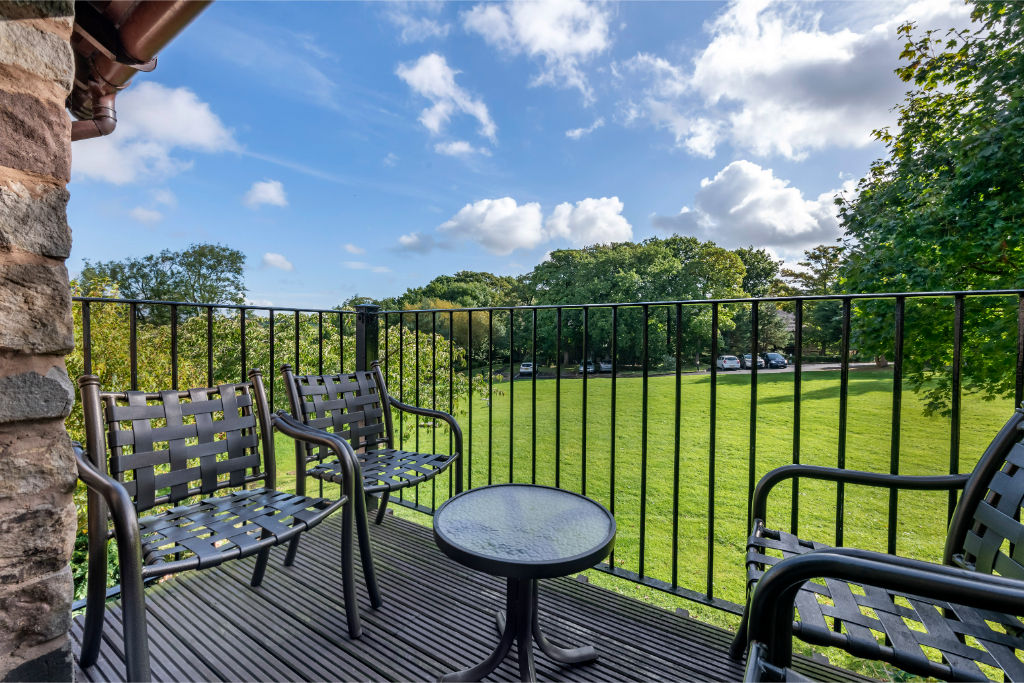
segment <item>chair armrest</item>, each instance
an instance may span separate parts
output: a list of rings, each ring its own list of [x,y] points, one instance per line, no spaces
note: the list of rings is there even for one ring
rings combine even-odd
[[[757,584],[749,606],[748,642],[765,643],[767,659],[773,666],[786,667],[791,664],[793,613],[796,595],[805,582],[814,578],[829,578],[876,586],[880,588],[939,601],[948,601],[952,595],[957,603],[1001,613],[1024,615],[1024,581],[926,562],[855,549],[824,549],[785,559],[768,570]]]
[[[115,528],[115,534],[120,538],[124,529],[134,530],[129,535],[138,539],[138,518],[134,505],[129,494],[122,484],[107,474],[98,470],[85,456],[85,451],[76,443],[72,443],[78,469],[78,475],[88,488],[98,492],[110,510]]]
[[[285,411],[281,410],[271,415],[271,423],[273,428],[296,440],[323,446],[333,451],[337,456],[343,470],[343,476],[346,482],[346,494],[351,498],[355,493],[356,473],[359,469],[358,461],[350,444],[345,440],[329,432],[308,426],[290,415]],[[302,476],[297,469],[296,477]]]
[[[754,520],[765,521],[768,496],[774,486],[787,479],[807,478],[894,489],[921,490],[942,490],[963,489],[970,475],[936,475],[930,476],[896,475],[808,465],[786,465],[770,471],[761,478],[755,488],[752,501],[752,516]]]
[[[400,401],[389,395],[388,400],[390,405],[402,411],[441,420],[448,424],[454,436],[454,444],[455,452],[460,455],[463,451],[463,437],[461,429],[458,423],[453,416],[448,413],[438,410],[424,408],[407,404]]]

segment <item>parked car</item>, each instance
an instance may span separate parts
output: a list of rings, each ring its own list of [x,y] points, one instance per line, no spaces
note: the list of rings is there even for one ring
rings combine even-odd
[[[534,372],[534,367],[532,362],[524,362],[521,363],[519,372],[520,376],[532,376]]]
[[[765,353],[765,360],[766,358],[768,368],[784,368],[788,367],[788,363],[785,357],[781,354],[773,352]]]
[[[752,369],[752,357],[749,353],[742,356],[741,365],[743,369]],[[758,354],[757,361],[757,368],[765,368],[765,361],[763,357]]]
[[[603,360],[598,362],[598,371],[603,373],[607,372],[608,373],[612,372],[612,362],[609,360]]]
[[[595,371],[595,366],[593,361],[588,361],[586,364],[586,374],[593,374]],[[584,371],[584,365],[581,363],[578,367],[578,372],[582,374]]]
[[[722,370],[740,370],[740,361],[736,356],[730,355],[720,355],[717,360],[717,367]]]

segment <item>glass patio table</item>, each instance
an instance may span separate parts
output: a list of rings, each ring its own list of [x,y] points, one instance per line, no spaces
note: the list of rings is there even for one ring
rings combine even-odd
[[[513,642],[517,642],[518,662],[521,681],[536,680],[532,644],[534,640],[544,654],[559,663],[575,664],[593,661],[599,655],[592,646],[561,648],[551,643],[538,625],[537,604],[538,579],[562,576],[592,567],[609,553],[614,543],[616,527],[612,514],[597,502],[578,494],[550,487],[527,484],[500,484],[468,490],[450,499],[437,510],[434,517],[434,535],[437,545],[447,556],[468,567],[493,575],[507,578],[506,611],[498,613],[497,624],[501,637],[494,651],[481,663],[471,668],[445,675],[441,681],[477,681],[495,670],[509,652]]]

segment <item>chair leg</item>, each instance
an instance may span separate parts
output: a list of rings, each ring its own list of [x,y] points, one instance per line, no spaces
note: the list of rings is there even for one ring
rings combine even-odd
[[[137,574],[127,581],[122,573],[123,632],[127,681],[138,681],[147,682],[151,680],[150,661],[148,645],[148,635],[142,577]]]
[[[748,621],[749,609],[749,600],[747,606],[742,616],[740,625],[730,646],[729,653],[730,658],[736,661],[741,661],[746,652],[748,643],[747,642]]]
[[[250,582],[251,588],[258,588],[261,584],[263,580],[268,562],[270,553],[270,547],[259,550]]]
[[[295,536],[290,540],[283,565],[289,567],[293,565],[296,556],[301,535],[302,534]]]
[[[356,495],[353,502],[355,510],[356,529],[359,541],[361,562],[363,569],[364,578],[372,607],[377,608],[382,606],[382,600],[376,580],[369,535],[368,514],[365,504],[365,497],[361,495]],[[386,502],[386,497],[382,497],[382,502]]]
[[[374,524],[379,525],[383,522],[388,502],[389,502],[389,491],[385,490],[382,494],[379,501]]]
[[[106,573],[107,541],[105,537],[100,543],[94,544],[90,535],[89,568],[87,579],[87,596],[85,620],[79,662],[83,669],[93,666],[98,659],[105,614],[106,586]],[[100,559],[93,559],[96,555]]]
[[[341,555],[342,585],[349,636],[354,639],[361,637],[361,628],[356,597],[352,551],[352,530],[353,525],[352,502],[351,500],[343,506],[342,521]]]

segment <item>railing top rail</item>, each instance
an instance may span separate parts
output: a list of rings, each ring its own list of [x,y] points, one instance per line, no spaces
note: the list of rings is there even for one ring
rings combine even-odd
[[[75,302],[90,302],[124,304],[173,306],[184,307],[193,307],[213,309],[223,309],[285,312],[346,314],[355,315],[356,311],[344,309],[323,309],[241,304],[209,303],[160,300],[110,298],[105,297],[75,296],[71,298]]]
[[[681,300],[605,303],[594,303],[582,304],[578,303],[477,307],[466,307],[396,310],[380,310],[377,314],[398,314],[500,311],[558,309],[577,309],[658,306],[723,304],[765,302],[790,302],[801,301],[882,299],[969,296],[1024,295],[1024,289],[1005,289],[1003,290],[973,290],[872,293],[816,295]]]

